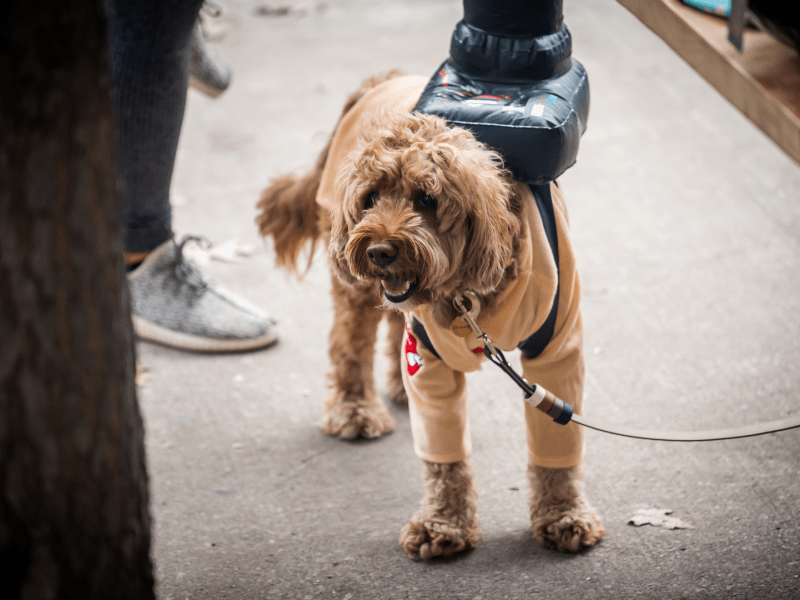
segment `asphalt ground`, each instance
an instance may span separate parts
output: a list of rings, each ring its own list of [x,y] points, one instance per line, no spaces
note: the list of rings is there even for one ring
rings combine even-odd
[[[269,310],[280,322],[281,342],[266,351],[225,356],[189,354],[142,342],[136,348],[145,370],[138,393],[146,424],[158,594],[161,599],[207,598],[472,599],[533,598],[800,599],[800,429],[732,442],[668,443],[625,439],[591,431],[586,433],[586,490],[609,531],[600,546],[572,557],[539,548],[528,533],[522,400],[510,380],[490,366],[468,379],[481,524],[485,533],[476,551],[432,563],[410,561],[398,544],[398,534],[422,498],[419,461],[413,453],[407,410],[392,406],[397,430],[380,440],[347,442],[325,436],[317,429],[327,391],[327,334],[332,318],[329,275],[321,252],[302,282],[274,269],[272,247],[259,239],[253,221],[258,193],[274,175],[309,168],[331,132],[346,97],[363,78],[394,68],[430,76],[448,54],[450,34],[461,13],[460,1],[330,0],[324,3],[272,1],[288,15],[255,15],[263,1],[221,2],[225,12],[208,30],[235,72],[231,88],[215,100],[191,89],[173,185],[176,232],[202,234],[220,246],[235,241],[244,253],[235,264],[210,259],[202,268],[214,280]],[[739,426],[798,414],[800,402],[800,169],[642,24],[612,0],[566,0],[564,14],[573,35],[574,55],[589,71],[592,113],[577,162],[563,177],[582,282],[587,352],[586,414],[616,424],[650,429],[693,430]],[[666,509],[693,530],[629,525],[628,521],[641,508]],[[376,367],[379,383],[387,366],[382,356]]]

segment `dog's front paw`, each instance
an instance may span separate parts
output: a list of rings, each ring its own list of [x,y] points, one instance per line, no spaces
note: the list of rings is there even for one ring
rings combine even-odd
[[[477,523],[470,525],[457,525],[442,519],[418,519],[417,515],[401,530],[399,542],[408,555],[414,559],[420,558],[429,559],[441,556],[448,556],[455,553],[476,548],[480,535]]]
[[[531,509],[531,528],[534,538],[544,547],[562,552],[575,553],[595,545],[603,539],[605,533],[605,529],[600,518],[588,504],[583,503],[573,507],[540,507]]]
[[[401,532],[399,542],[409,556],[415,559],[421,557],[427,559],[448,555],[475,548],[481,536],[478,526],[477,505],[477,491],[474,484],[474,468],[471,458],[451,463],[435,463],[422,460],[422,472],[425,492],[420,508]]]
[[[536,540],[546,548],[564,552],[574,553],[593,546],[600,542],[604,537],[605,529],[600,518],[586,500],[583,494],[581,481],[582,475],[579,467],[559,468],[552,469],[530,464],[528,471],[531,494],[529,499],[531,529]]]
[[[336,393],[328,401],[325,406],[325,412],[321,426],[322,431],[327,434],[340,437],[344,439],[354,439],[358,437],[375,438],[392,431],[395,425],[394,420],[382,403],[375,401],[369,401],[363,398],[352,398]]]

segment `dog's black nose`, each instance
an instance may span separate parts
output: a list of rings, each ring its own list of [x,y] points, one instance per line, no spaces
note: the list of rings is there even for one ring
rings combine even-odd
[[[369,260],[377,266],[384,268],[389,266],[396,260],[398,253],[396,247],[386,241],[372,244],[368,247],[367,252]]]

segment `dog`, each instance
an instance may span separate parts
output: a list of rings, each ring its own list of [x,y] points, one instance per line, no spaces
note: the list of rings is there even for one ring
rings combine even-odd
[[[505,170],[500,155],[478,142],[473,134],[438,117],[411,112],[427,80],[393,73],[367,80],[347,101],[333,135],[312,169],[302,177],[287,175],[275,179],[258,200],[256,222],[262,236],[274,238],[276,264],[297,271],[302,248],[310,247],[309,265],[317,244],[327,244],[335,316],[329,339],[332,393],[324,405],[323,432],[344,438],[376,438],[392,430],[394,421],[377,394],[372,372],[374,347],[380,319],[388,320],[388,350],[391,361],[387,390],[392,402],[408,403],[415,448],[422,461],[424,495],[420,507],[400,533],[400,545],[413,558],[433,558],[475,548],[480,536],[463,373],[481,368],[483,344],[474,332],[455,332],[461,313],[453,303],[457,295],[469,293],[479,307],[476,317],[496,347],[510,350],[541,327],[557,298],[557,317],[551,341],[538,357],[523,360],[523,374],[581,410],[584,368],[579,283],[567,232],[566,207],[557,183],[550,186],[559,240],[559,265],[555,264],[531,190]],[[582,433],[575,423],[560,426],[526,404],[530,523],[535,539],[547,548],[574,553],[601,542],[606,531],[582,492]]]

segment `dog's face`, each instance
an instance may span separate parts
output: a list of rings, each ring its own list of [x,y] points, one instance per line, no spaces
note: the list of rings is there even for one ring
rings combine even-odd
[[[331,242],[329,252],[332,266],[342,280],[379,283],[385,307],[403,311],[439,300],[450,301],[455,294],[466,290],[486,295],[498,287],[512,259],[514,242],[520,228],[518,217],[512,212],[510,176],[502,167],[500,157],[477,141],[471,133],[430,115],[402,114],[374,123],[363,140],[362,151],[342,170],[340,188],[344,190],[344,202],[332,216]]]

